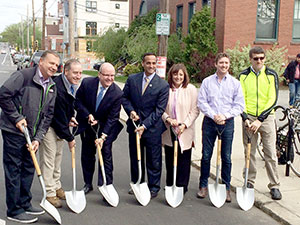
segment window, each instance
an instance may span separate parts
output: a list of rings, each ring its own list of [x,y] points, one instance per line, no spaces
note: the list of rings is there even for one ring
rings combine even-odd
[[[86,22],[86,33],[87,37],[88,35],[92,36],[90,35],[96,35],[97,33],[97,22]]]
[[[177,23],[176,21],[176,31],[180,31],[178,30],[182,29],[183,21],[183,6],[181,5],[179,6],[177,6],[177,10],[176,19]]]
[[[115,23],[115,27],[118,28],[120,27],[120,23]]]
[[[116,3],[115,6],[116,9],[120,9],[120,4]]]
[[[278,0],[258,0],[257,16],[256,27],[256,38],[259,39],[272,40],[276,40],[277,38],[277,29],[278,9]]]
[[[189,4],[188,19],[188,24],[189,26],[192,17],[195,12],[196,4],[196,2],[192,2],[190,3]]]
[[[97,11],[97,1],[86,1],[86,10],[87,12],[91,12],[96,13]]]
[[[202,0],[202,7],[206,6],[210,7],[211,5],[211,0]]]
[[[139,15],[145,15],[147,12],[147,4],[145,0],[141,2],[140,8]]]
[[[294,13],[293,30],[293,39],[299,41],[300,41],[300,0],[295,0]]]

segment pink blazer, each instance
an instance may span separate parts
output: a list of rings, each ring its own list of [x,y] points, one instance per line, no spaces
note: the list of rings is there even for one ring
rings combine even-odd
[[[200,112],[197,106],[197,95],[198,95],[196,87],[192,84],[188,84],[187,88],[179,88],[178,92],[176,104],[176,109],[177,121],[180,123],[184,123],[187,127],[180,137],[179,142],[182,151],[190,149],[195,138],[195,121],[198,116]],[[169,96],[168,104],[162,118],[166,125],[167,129],[162,136],[162,141],[163,145],[173,146],[170,133],[170,125],[166,121],[167,118],[170,117],[172,118],[172,103],[173,99],[169,97],[173,95],[171,87],[169,91]]]

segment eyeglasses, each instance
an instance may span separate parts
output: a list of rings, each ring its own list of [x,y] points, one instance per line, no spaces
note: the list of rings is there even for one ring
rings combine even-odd
[[[112,74],[108,74],[100,73],[105,77],[114,77],[116,75]]]
[[[260,58],[260,62],[261,61],[265,59],[265,57],[254,57],[253,60],[258,61]]]

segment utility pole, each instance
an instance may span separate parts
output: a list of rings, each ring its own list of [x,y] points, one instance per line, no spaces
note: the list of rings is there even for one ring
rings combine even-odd
[[[36,41],[35,32],[35,20],[34,5],[34,0],[32,0],[32,12],[33,16],[32,21],[33,19],[32,23],[33,21],[33,39],[32,44],[33,48],[33,52],[35,52],[37,46],[36,45],[35,39]]]
[[[167,56],[167,48],[168,36],[166,35],[159,35],[158,38],[158,56]],[[160,0],[159,7],[159,13],[168,13],[169,11],[169,0]]]
[[[27,55],[29,55],[29,40],[30,42],[29,35],[29,28],[30,30],[29,21],[29,7],[27,3]]]
[[[70,54],[70,58],[75,58],[75,51],[74,34],[74,0],[69,0],[69,40]]]
[[[21,35],[22,45],[21,43],[22,54],[24,54],[24,35],[23,22],[23,18],[21,15],[21,33],[22,37]]]
[[[46,21],[46,4],[47,0],[43,0],[43,13],[42,28],[42,42],[41,49],[44,50],[45,50],[45,37]]]

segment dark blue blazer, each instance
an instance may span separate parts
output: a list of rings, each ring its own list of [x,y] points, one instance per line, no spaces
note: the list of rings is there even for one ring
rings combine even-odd
[[[143,95],[142,94],[142,87],[143,73],[137,73],[129,76],[123,90],[122,104],[128,116],[130,116],[130,111],[135,111],[139,115],[140,119],[140,123],[145,125],[147,129],[144,132],[143,137],[158,136],[162,134],[166,129],[161,117],[165,110],[167,105],[169,94],[169,86],[167,82],[160,78],[156,73],[155,75],[149,84]],[[127,132],[134,132],[134,127],[131,119],[127,119]]]
[[[88,123],[88,115],[92,114],[96,120],[98,120],[100,126],[99,133],[101,134],[102,132],[108,135],[106,142],[113,142],[117,137],[121,130],[122,130],[123,126],[119,121],[121,106],[122,97],[123,93],[121,89],[114,83],[109,87],[104,96],[96,112],[95,110],[96,98],[99,81],[99,77],[89,77],[83,79],[81,84],[76,94],[75,107],[77,114],[76,118],[79,124],[77,134],[83,132],[87,128],[91,126]]]

